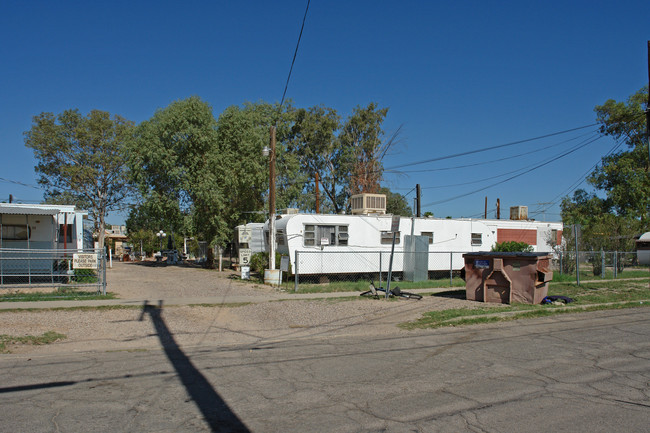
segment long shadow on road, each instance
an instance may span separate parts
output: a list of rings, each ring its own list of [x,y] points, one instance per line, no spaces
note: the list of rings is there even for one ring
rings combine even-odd
[[[162,317],[162,301],[159,301],[159,306],[151,305],[146,300],[139,320],[143,320],[146,314],[150,316],[159,339],[166,355],[176,371],[183,385],[201,412],[213,432],[250,432],[245,425],[232,411],[227,404],[214,389],[202,373],[196,368],[188,357],[179,347]]]

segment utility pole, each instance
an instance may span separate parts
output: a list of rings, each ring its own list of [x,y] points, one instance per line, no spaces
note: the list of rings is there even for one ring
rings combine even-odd
[[[319,208],[319,174],[317,171],[315,174],[315,213],[318,214],[320,213]]]
[[[500,200],[501,199],[497,198],[496,205],[496,218],[497,220],[500,219]]]
[[[416,211],[416,215],[419,219],[421,216],[421,189],[420,184],[416,184],[416,198],[417,202]]]
[[[486,195],[485,199],[484,210],[484,219],[487,219],[487,214],[488,202],[488,198]]]
[[[269,166],[269,175],[270,179],[269,184],[269,269],[275,269],[275,205],[276,194],[275,185],[275,172],[276,130],[275,126],[270,126],[270,143]]]
[[[647,41],[648,61],[648,85],[649,83],[648,99],[646,109],[646,125],[649,151],[649,159],[650,157],[650,40]],[[650,158],[649,160],[649,172],[650,170]]]

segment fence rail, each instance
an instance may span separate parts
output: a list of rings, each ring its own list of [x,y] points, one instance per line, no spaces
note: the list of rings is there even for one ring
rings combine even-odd
[[[20,290],[36,288],[42,289],[73,290],[95,290],[99,293],[106,294],[106,257],[102,250],[70,250],[52,250],[0,249],[0,293],[10,290]]]
[[[300,284],[321,284],[333,281],[355,281],[364,280],[385,281],[388,275],[391,251],[356,251],[352,252],[324,251],[296,251],[293,272],[295,291],[299,290]],[[579,284],[580,279],[609,278],[622,278],[627,275],[636,276],[630,271],[648,271],[648,265],[638,265],[637,252],[603,251],[579,251],[561,251],[553,254],[552,269],[557,274],[573,276]],[[463,252],[401,252],[394,252],[392,267],[392,279],[397,280],[414,281],[437,280],[448,280],[451,287],[454,277],[460,276],[460,272],[464,265]]]

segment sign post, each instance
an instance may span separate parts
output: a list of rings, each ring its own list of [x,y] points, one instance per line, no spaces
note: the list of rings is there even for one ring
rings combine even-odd
[[[240,266],[246,266],[250,265],[250,261],[252,254],[252,252],[250,248],[240,248],[239,251],[239,262]]]
[[[98,255],[93,253],[92,254],[84,253],[73,253],[73,269],[98,269],[99,267]]]
[[[391,231],[393,234],[390,259],[389,260],[389,265],[387,281],[386,292],[385,296],[388,300],[390,292],[390,284],[392,277],[392,269],[393,259],[397,233],[399,232],[400,219],[400,215],[393,215],[391,223]]]
[[[243,243],[248,244],[251,242],[252,236],[252,229],[247,227],[243,227],[239,229],[239,243]]]

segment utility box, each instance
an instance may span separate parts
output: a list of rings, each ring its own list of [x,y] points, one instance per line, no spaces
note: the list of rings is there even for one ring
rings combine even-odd
[[[463,254],[465,265],[466,299],[478,301],[509,304],[513,303],[540,304],[547,295],[549,283],[552,279],[553,273],[550,269],[551,254],[547,253],[499,252],[476,252]]]

